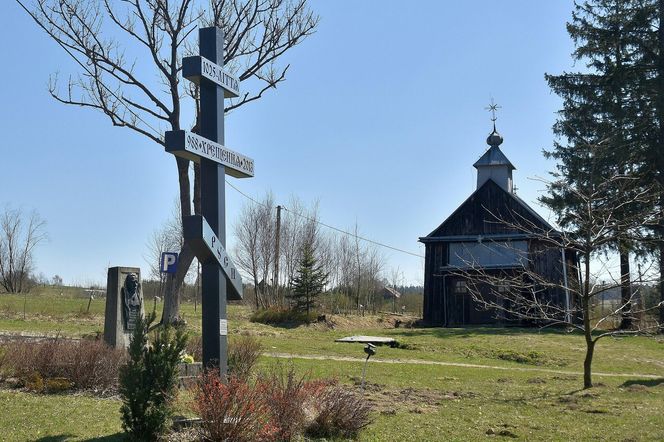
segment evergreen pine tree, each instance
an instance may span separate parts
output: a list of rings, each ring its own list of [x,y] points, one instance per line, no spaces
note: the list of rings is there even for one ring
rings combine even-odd
[[[655,16],[648,35],[655,35],[654,39],[644,38],[643,50],[646,55],[646,60],[650,62],[651,67],[649,74],[651,85],[648,89],[650,95],[649,106],[644,108],[650,109],[650,113],[644,111],[644,118],[652,116],[655,122],[649,145],[646,161],[651,176],[656,185],[655,189],[657,201],[656,208],[659,218],[654,230],[659,257],[659,293],[660,302],[659,317],[660,331],[664,332],[664,307],[660,307],[664,304],[664,0],[650,0],[655,6]]]
[[[322,293],[327,282],[328,275],[317,262],[313,248],[310,243],[305,243],[297,272],[291,281],[293,288],[292,292],[287,296],[291,301],[292,309],[299,312],[305,312],[308,320],[310,314],[314,307],[317,296]]]
[[[594,0],[576,4],[572,20],[566,27],[576,47],[572,58],[586,63],[586,71],[545,76],[553,91],[563,98],[563,106],[553,130],[560,140],[547,155],[558,160],[556,176],[578,188],[593,188],[614,175],[644,176],[643,171],[652,119],[644,118],[647,84],[645,47],[654,35],[650,30],[656,9],[652,0]],[[620,258],[621,282],[621,298],[625,305],[631,300],[629,255],[638,245],[629,239],[629,232],[616,232],[617,241],[606,246],[618,251]],[[566,190],[571,187],[557,188],[553,186],[549,195],[541,200],[556,212],[563,227],[573,227],[574,219],[569,217],[569,207],[581,208],[582,201]],[[629,192],[638,192],[646,184],[645,180],[633,180],[634,187],[616,189],[616,200],[623,201],[629,200]],[[620,210],[626,215],[639,211],[648,211],[652,208],[636,202],[622,206]],[[631,314],[628,308],[623,313],[621,328],[631,327]]]

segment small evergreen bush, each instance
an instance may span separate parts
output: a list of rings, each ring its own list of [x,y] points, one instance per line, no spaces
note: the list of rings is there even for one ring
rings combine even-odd
[[[149,338],[151,326],[155,318],[155,312],[138,321],[130,342],[128,363],[120,368],[120,393],[123,403],[121,408],[123,428],[133,440],[151,441],[166,433],[168,424],[173,412],[172,405],[177,393],[178,377],[178,366],[181,355],[186,346],[186,335],[182,327],[162,326],[152,333],[152,343]]]

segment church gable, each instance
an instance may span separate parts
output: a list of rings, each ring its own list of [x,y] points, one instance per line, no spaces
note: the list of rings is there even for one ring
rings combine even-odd
[[[521,228],[507,225],[511,223],[523,226],[532,225],[539,229],[554,230],[551,226],[523,201],[514,195],[502,188],[490,178],[463,203],[437,228],[427,236],[427,238],[472,235],[517,234],[525,233]]]

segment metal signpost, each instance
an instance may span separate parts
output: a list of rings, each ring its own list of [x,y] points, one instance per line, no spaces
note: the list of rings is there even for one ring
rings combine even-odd
[[[222,377],[227,371],[227,338],[228,328],[225,301],[242,299],[242,279],[225,251],[225,174],[240,178],[254,176],[254,163],[252,159],[224,147],[224,98],[239,96],[239,79],[223,69],[223,31],[217,27],[199,28],[199,42],[200,56],[187,57],[183,59],[183,76],[200,86],[200,136],[186,131],[171,131],[166,133],[166,152],[200,163],[201,179],[201,214],[183,218],[184,238],[202,264],[202,327],[203,363],[205,367],[218,366]]]

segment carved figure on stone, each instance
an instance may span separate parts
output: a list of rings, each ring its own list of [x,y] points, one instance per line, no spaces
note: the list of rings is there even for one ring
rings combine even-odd
[[[142,308],[142,300],[140,282],[139,282],[137,273],[131,273],[126,276],[122,291],[124,319],[124,326],[126,331],[134,331],[137,321],[141,314]]]

